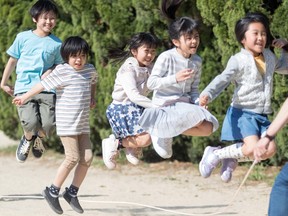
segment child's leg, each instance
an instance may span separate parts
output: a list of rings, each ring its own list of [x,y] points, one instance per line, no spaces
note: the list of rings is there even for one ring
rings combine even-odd
[[[70,172],[73,168],[78,162],[80,157],[78,146],[78,140],[77,136],[72,136],[70,137],[60,137],[61,140],[64,147],[65,154],[65,158],[64,160],[58,169],[55,177],[53,182],[50,187],[46,187],[42,194],[50,206],[56,213],[60,214],[64,213],[60,205],[58,197],[59,197],[59,192],[62,185],[65,180]]]
[[[182,134],[189,136],[208,136],[212,134],[213,130],[213,124],[210,122],[204,120],[204,121],[199,124],[198,125],[183,132]]]
[[[39,116],[38,109],[38,105],[34,100],[30,100],[25,104],[21,106],[17,107],[19,118],[24,132],[24,136],[22,136],[22,137],[16,151],[16,159],[20,162],[25,162],[28,156],[30,151],[30,147],[34,145],[35,137],[33,136],[35,133],[40,127],[40,122],[38,116]]]
[[[82,207],[81,206],[77,197],[78,190],[82,183],[92,162],[93,157],[91,141],[90,140],[89,134],[83,134],[78,136],[78,144],[80,156],[80,159],[76,167],[72,183],[68,189],[66,186],[64,193],[63,192],[63,197],[70,205],[73,209],[74,210],[79,213],[83,213],[84,212]]]
[[[36,98],[38,103],[39,103],[39,110],[41,121],[41,127],[39,131],[39,136],[42,137],[49,136],[51,132],[55,126],[55,104],[56,98],[55,94],[51,93],[41,93],[34,97]]]
[[[129,136],[125,138],[122,139],[122,144],[126,149],[127,147],[134,148],[140,148],[149,146],[151,143],[151,138],[149,134],[145,132],[138,135],[133,136]]]
[[[78,142],[80,154],[80,158],[79,162],[76,167],[72,183],[74,186],[79,188],[83,181],[86,175],[87,171],[91,164],[93,159],[92,146],[90,139],[89,134],[84,134],[77,136],[79,137]]]
[[[73,169],[80,159],[79,145],[77,136],[67,136],[65,137],[60,137],[62,143],[64,148],[65,154],[65,158],[64,160],[58,169],[55,177],[53,183],[56,187],[60,188],[72,169]]]
[[[129,136],[125,138],[122,139],[122,146],[125,147],[125,151],[126,157],[129,162],[134,165],[138,165],[139,161],[139,157],[143,156],[142,155],[142,148],[150,145],[151,143],[151,138],[149,134],[145,132],[134,136]]]

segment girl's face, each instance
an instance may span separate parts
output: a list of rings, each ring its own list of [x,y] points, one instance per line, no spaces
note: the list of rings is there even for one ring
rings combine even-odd
[[[183,57],[188,58],[197,52],[197,49],[200,43],[200,37],[198,31],[194,30],[193,31],[191,34],[185,34],[181,35],[179,39],[173,39],[172,41],[174,45],[175,45],[177,50]]]
[[[139,64],[139,66],[144,67],[150,65],[153,61],[156,55],[156,48],[152,48],[145,45],[143,45],[137,48],[138,49],[133,49],[131,50],[132,54],[137,60]]]
[[[73,67],[76,71],[79,70],[83,69],[85,64],[86,64],[87,60],[87,55],[80,53],[79,53],[75,55],[71,55],[69,58],[68,64]]]
[[[254,22],[249,25],[247,30],[245,33],[244,39],[240,42],[242,43],[244,48],[250,52],[253,56],[257,56],[262,53],[266,45],[267,39],[267,35],[266,30],[263,24],[258,22]]]
[[[43,13],[38,17],[38,19],[37,21],[34,17],[32,21],[36,23],[36,30],[33,32],[40,36],[40,37],[49,35],[52,30],[56,25],[56,16],[54,12],[50,11],[51,12]]]

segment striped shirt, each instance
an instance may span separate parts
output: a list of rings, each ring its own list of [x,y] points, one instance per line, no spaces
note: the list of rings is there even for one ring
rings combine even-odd
[[[96,70],[94,66],[90,64],[86,64],[82,70],[77,71],[72,67],[66,63],[57,66],[46,78],[41,81],[41,83],[45,89],[49,91],[56,88],[56,122],[57,134],[60,136],[66,136],[84,134],[90,134],[89,117],[91,95],[91,84],[95,84],[98,78]]]

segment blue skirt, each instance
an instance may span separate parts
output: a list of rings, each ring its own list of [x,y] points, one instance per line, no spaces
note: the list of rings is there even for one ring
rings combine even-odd
[[[113,132],[116,138],[125,138],[129,136],[134,136],[142,133],[145,132],[143,128],[138,124],[139,119],[144,110],[144,108],[133,103],[121,104],[115,104],[111,103],[108,107],[106,111],[106,115]]]
[[[255,135],[259,137],[261,136],[263,132],[265,132],[271,123],[268,118],[266,114],[260,114],[240,109],[230,106],[227,111],[223,124],[221,134],[221,140],[224,141],[241,141],[246,137],[250,136]]]
[[[211,122],[213,125],[213,132],[217,130],[219,126],[218,120],[206,109],[200,106],[188,103],[182,102],[177,102],[167,106],[155,108],[146,108],[143,113],[139,120],[139,124],[150,134],[162,138],[171,138],[177,136],[181,134],[185,131],[191,128],[196,126],[200,123],[205,120]]]

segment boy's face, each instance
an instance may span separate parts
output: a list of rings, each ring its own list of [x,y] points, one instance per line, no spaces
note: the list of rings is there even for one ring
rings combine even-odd
[[[76,55],[72,55],[69,57],[68,64],[73,67],[76,71],[79,70],[83,69],[87,61],[87,55],[86,55],[82,53],[77,53]]]
[[[55,27],[56,23],[56,18],[57,18],[53,11],[49,11],[51,12],[43,13],[39,16],[37,20],[34,17],[33,20],[36,24],[36,28],[35,33],[39,35],[40,36],[45,36],[49,35],[53,28]]]

